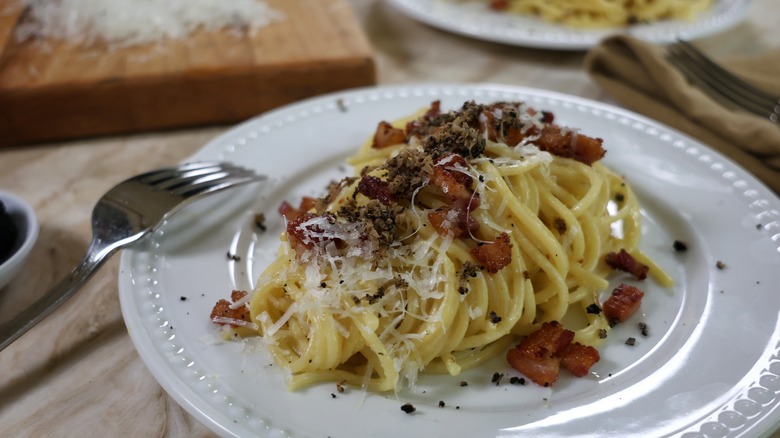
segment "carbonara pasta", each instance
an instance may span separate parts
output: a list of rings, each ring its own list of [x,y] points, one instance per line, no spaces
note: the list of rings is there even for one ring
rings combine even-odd
[[[323,381],[347,383],[380,392],[414,384],[420,371],[456,374],[506,351],[513,342],[549,321],[566,321],[578,344],[597,346],[610,328],[610,321],[598,309],[600,293],[610,287],[606,278],[613,269],[605,263],[605,255],[621,251],[649,263],[639,252],[640,218],[638,201],[624,180],[597,161],[603,156],[602,141],[553,123],[553,114],[533,110],[522,103],[465,104],[458,111],[442,112],[437,102],[416,116],[392,124],[381,122],[375,134],[350,160],[356,175],[331,184],[325,197],[304,200],[298,208],[285,203],[280,210],[287,220],[277,259],[260,275],[255,292],[234,297],[233,309],[249,307],[249,316],[242,321],[214,318],[215,322],[232,323],[244,334],[260,334],[280,367],[287,371],[289,388],[295,389]],[[663,272],[650,266],[666,282]]]
[[[675,19],[682,20],[691,20],[698,14],[711,6],[712,0],[490,0],[491,9],[521,14],[536,15],[550,22],[566,24],[574,27],[591,28],[617,26],[636,23]]]

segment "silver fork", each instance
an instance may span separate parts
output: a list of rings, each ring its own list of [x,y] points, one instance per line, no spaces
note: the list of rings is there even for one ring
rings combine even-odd
[[[772,95],[746,82],[717,64],[688,42],[679,40],[667,48],[667,59],[673,63],[692,83],[710,96],[726,106],[746,111],[767,118],[774,123],[780,123],[780,97]]]
[[[156,170],[136,176],[118,184],[99,199],[92,212],[92,241],[83,259],[66,277],[46,294],[18,315],[0,327],[0,351],[5,348],[42,320],[83,286],[103,262],[119,249],[138,242],[149,236],[176,211],[195,199],[236,186],[266,179],[266,176],[257,175],[252,171],[226,163],[198,162],[175,167]]]

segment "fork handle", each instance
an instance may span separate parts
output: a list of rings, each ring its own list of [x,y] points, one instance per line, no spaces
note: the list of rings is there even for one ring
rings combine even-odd
[[[117,250],[120,246],[108,246],[93,238],[87,253],[76,267],[63,279],[48,292],[27,308],[0,327],[0,352],[46,317],[78,291],[104,262]]]

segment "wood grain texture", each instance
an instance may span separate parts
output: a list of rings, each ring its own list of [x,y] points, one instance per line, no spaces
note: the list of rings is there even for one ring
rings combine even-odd
[[[285,19],[269,25],[253,35],[238,35],[229,31],[196,34],[185,40],[114,50],[98,47],[76,47],[65,42],[50,41],[18,43],[10,38],[0,59],[0,146],[19,145],[72,138],[241,121],[277,106],[307,97],[341,89],[374,84],[376,76],[371,48],[350,7],[342,0],[276,0],[268,2],[285,14]],[[7,27],[12,20],[0,21],[0,36],[8,31]]]
[[[13,31],[24,10],[24,9],[20,1],[16,0],[0,0],[0,59],[2,59],[4,51],[12,37]]]

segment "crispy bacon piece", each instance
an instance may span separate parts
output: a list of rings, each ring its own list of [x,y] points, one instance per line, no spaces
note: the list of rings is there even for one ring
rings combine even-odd
[[[470,214],[468,206],[465,202],[457,201],[451,206],[439,209],[428,214],[428,220],[440,235],[452,234],[456,238],[465,237],[476,232],[479,228],[479,224]]]
[[[289,202],[283,201],[278,210],[281,215],[289,222],[297,218],[310,210],[315,207],[318,201],[317,199],[309,196],[303,196],[298,208],[293,207]]]
[[[581,377],[587,374],[592,366],[600,360],[599,353],[595,348],[572,342],[574,337],[574,332],[566,329],[557,321],[545,322],[539,329],[530,334],[515,347],[507,352],[507,359],[512,367],[523,374],[536,383],[545,387],[550,386],[558,379],[560,367],[569,370],[575,377]]]
[[[605,257],[605,261],[609,267],[630,273],[640,280],[644,280],[647,276],[649,270],[648,266],[638,262],[633,256],[623,249],[618,252],[610,252]]]
[[[543,111],[538,111],[533,108],[528,108],[526,112],[533,116],[537,114],[541,114],[540,118],[542,123],[549,124],[553,123],[554,119],[554,113],[547,111],[541,110]]]
[[[602,308],[604,315],[611,324],[614,324],[626,321],[632,315],[637,311],[640,306],[644,293],[639,288],[626,284],[621,284],[613,290],[609,298],[603,303]]]
[[[310,251],[316,248],[323,248],[332,243],[336,245],[336,248],[342,249],[346,246],[346,242],[342,239],[333,235],[334,232],[338,233],[338,226],[336,225],[335,218],[327,214],[317,214],[310,212],[305,212],[291,221],[288,221],[286,226],[287,234],[287,238],[291,247],[299,258],[305,260],[306,254]]]
[[[526,136],[535,136],[539,131],[533,123],[523,127],[505,126],[496,122],[496,118],[492,110],[497,106],[491,106],[490,108],[483,110],[482,115],[486,121],[485,125],[486,135],[489,140],[496,142],[502,142],[510,146],[515,146],[521,142]]]
[[[593,347],[584,345],[577,342],[569,344],[560,354],[560,365],[577,377],[582,377],[586,375],[594,364],[600,360],[600,356],[597,349]]]
[[[469,165],[467,161],[463,156],[456,154],[451,154],[438,160],[435,164],[440,170],[444,170],[450,173],[452,177],[459,183],[465,186],[470,187],[474,179],[469,174],[465,172],[469,169]],[[458,169],[463,169],[463,171],[457,170]]]
[[[368,197],[368,198],[377,200],[383,204],[388,205],[395,200],[395,197],[391,191],[388,182],[384,181],[377,177],[369,175],[364,175],[358,183],[356,191]]]
[[[321,213],[320,206],[324,201],[320,199],[304,196],[299,207],[295,208],[288,201],[283,201],[279,208],[279,212],[286,220],[287,238],[291,247],[299,257],[303,256],[307,251],[312,249],[316,246],[324,246],[328,243],[332,242],[336,244],[337,248],[342,248],[345,244],[344,240],[325,232],[327,228],[332,231],[331,227],[336,221],[333,215],[326,213]],[[316,212],[310,211],[314,208]],[[322,219],[314,221],[314,219]]]
[[[507,352],[507,359],[511,366],[539,385],[547,387],[553,384],[558,378],[560,366],[560,360],[558,356],[569,346],[574,336],[574,332],[565,329],[558,321],[546,322],[538,329],[530,334],[515,347]]]
[[[492,141],[500,141],[510,146],[515,146],[526,138],[538,137],[533,141],[540,149],[555,155],[576,160],[589,165],[603,158],[606,152],[602,146],[603,140],[599,138],[594,138],[551,123],[554,118],[552,113],[542,111],[542,119],[543,125],[541,130],[535,125],[529,122],[521,124],[511,124],[507,125],[496,123],[496,119],[492,111],[486,109],[482,114],[486,121],[486,135]],[[529,109],[529,114],[534,115],[537,111]]]
[[[219,300],[215,305],[211,313],[210,318],[212,321],[216,318],[225,318],[234,320],[238,320],[246,322],[250,322],[250,312],[248,306],[240,306],[237,308],[231,308],[231,304],[236,302],[248,294],[246,291],[238,290],[233,290],[231,294],[231,301],[224,299]],[[233,327],[237,327],[240,325],[227,323]],[[227,324],[225,323],[213,321],[216,323],[222,325]]]
[[[431,185],[437,186],[452,203],[451,205],[429,213],[427,217],[438,233],[442,235],[452,234],[456,237],[464,237],[477,231],[479,224],[470,215],[471,211],[479,207],[480,199],[471,187],[473,179],[470,175],[456,169],[461,168],[465,170],[469,168],[465,158],[455,153],[442,158],[435,164],[429,181]]]
[[[494,10],[499,11],[503,11],[508,9],[509,7],[509,1],[507,0],[491,0],[489,7]]]
[[[503,121],[496,121],[495,110],[508,111],[513,111],[517,109],[515,105],[504,102],[499,102],[488,107],[481,113],[482,117],[486,121],[485,126],[488,139],[492,141],[502,142],[510,146],[515,146],[528,137],[538,137],[541,131],[536,124],[529,122],[524,122],[519,119],[515,119],[513,123],[506,123]],[[553,113],[542,110],[541,123],[552,123],[553,119]],[[540,113],[536,110],[530,107],[525,109],[528,115],[535,116]]]
[[[549,387],[557,381],[559,375],[560,365],[560,359],[553,357],[546,358],[536,357],[516,348],[512,348],[507,354],[507,360],[513,368],[526,376],[537,384],[545,387]]]
[[[407,141],[406,135],[403,130],[393,127],[389,122],[381,121],[378,125],[373,138],[372,148],[380,149],[399,144],[404,143]]]
[[[405,132],[407,136],[422,136],[429,132],[430,122],[435,118],[441,114],[440,101],[437,100],[432,102],[430,107],[426,113],[421,117],[415,120],[408,122],[405,127]]]
[[[540,138],[536,142],[541,149],[559,156],[573,159],[589,165],[603,158],[606,152],[602,146],[603,140],[599,138],[595,138],[567,129],[562,128],[556,125],[546,124],[542,129]]]
[[[455,176],[456,172],[452,172],[445,169],[441,166],[435,166],[431,176],[430,183],[439,187],[446,196],[452,201],[456,201],[460,199],[469,199],[472,197],[473,191],[468,187],[460,182]]]
[[[310,250],[316,246],[323,245],[329,242],[334,242],[340,248],[344,246],[344,241],[336,237],[328,236],[324,229],[319,225],[315,223],[306,224],[313,219],[321,218],[330,222],[331,218],[325,214],[318,215],[311,212],[305,212],[297,217],[293,220],[287,222],[286,230],[288,239],[292,247],[299,256]]]
[[[279,212],[288,222],[293,220],[298,217],[302,213],[298,209],[294,207],[287,201],[283,201],[279,208]]]
[[[303,196],[300,204],[298,209],[302,212],[307,212],[314,208],[317,205],[318,201],[316,198],[308,196]]]
[[[315,241],[309,237],[307,240],[307,231],[313,227],[303,227],[304,223],[318,216],[310,212],[305,212],[298,215],[293,219],[287,221],[286,228],[291,247],[299,254],[307,249],[311,249],[314,245]]]
[[[443,193],[453,202],[457,202],[466,203],[467,207],[469,211],[478,208],[480,201],[479,197],[471,187],[473,179],[469,174],[454,169],[461,168],[468,169],[468,164],[465,158],[456,154],[452,154],[441,159],[434,165],[432,174],[430,178],[429,183],[440,188]]]
[[[492,243],[483,244],[472,248],[471,253],[490,273],[495,273],[511,262],[511,250],[512,246],[508,233],[501,233]]]

